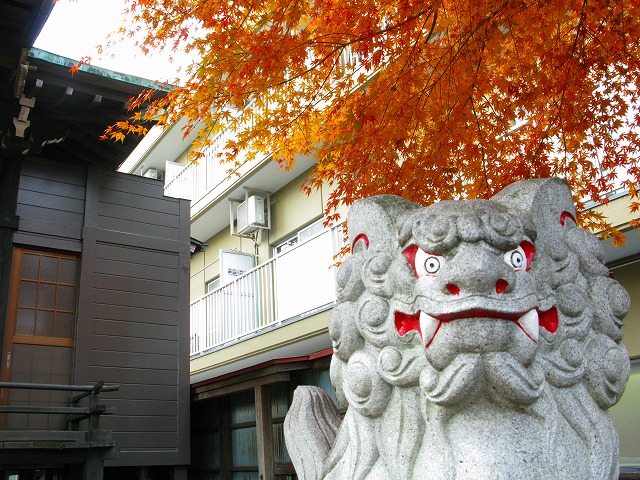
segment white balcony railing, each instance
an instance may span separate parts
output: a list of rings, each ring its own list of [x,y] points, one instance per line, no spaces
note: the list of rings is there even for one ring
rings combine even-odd
[[[249,271],[231,282],[205,295],[192,303],[190,309],[190,355],[196,356],[221,346],[235,342],[259,332],[305,316],[325,307],[331,306],[335,300],[335,279],[334,256],[340,249],[343,241],[342,226],[326,230],[305,242],[295,246]]]
[[[225,145],[234,133],[224,130],[213,139],[212,143],[203,150],[204,155],[198,163],[188,163],[178,175],[166,183],[164,190],[166,196],[191,200],[192,205],[232,177],[228,172],[233,164],[220,162],[220,154],[225,150]],[[242,175],[252,166],[265,159],[268,155],[259,156],[251,161],[246,161],[246,152],[240,151],[236,159],[236,164],[241,166],[236,168],[237,175]],[[242,125],[252,127],[254,119],[250,116]],[[250,104],[247,108],[251,108]]]
[[[223,132],[216,137],[211,145],[204,149],[204,156],[198,164],[192,163],[188,164],[180,173],[166,184],[164,191],[166,196],[177,198],[182,198],[190,200],[194,203],[201,199],[209,192],[225,181],[228,177],[227,172],[229,165],[220,162],[218,155],[228,138],[228,134]]]

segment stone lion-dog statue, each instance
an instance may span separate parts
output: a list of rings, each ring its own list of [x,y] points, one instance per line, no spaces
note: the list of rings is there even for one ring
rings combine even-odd
[[[342,421],[330,397],[317,387],[298,387],[285,422],[285,439],[300,480],[478,480],[617,479],[618,437],[608,410],[621,397],[630,373],[629,355],[621,343],[623,319],[630,308],[629,294],[609,274],[598,237],[577,226],[575,209],[569,186],[561,179],[519,180],[488,200],[442,201],[425,208],[396,196],[382,195],[360,200],[351,207],[347,220],[352,253],[338,270],[338,298],[328,327],[334,350],[330,371],[338,402],[347,408]]]

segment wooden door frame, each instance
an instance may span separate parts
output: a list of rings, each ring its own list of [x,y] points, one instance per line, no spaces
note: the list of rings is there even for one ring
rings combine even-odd
[[[14,246],[12,253],[12,261],[7,314],[5,321],[5,332],[3,342],[3,350],[2,363],[0,367],[0,378],[5,382],[11,381],[13,348],[13,344],[22,344],[55,346],[73,348],[75,341],[75,324],[74,328],[74,336],[70,338],[64,338],[29,336],[16,336],[16,324],[20,289],[22,260],[25,253],[30,253],[38,255],[47,255],[59,258],[74,259],[77,263],[77,274],[80,266],[79,256],[72,253],[50,251],[42,249]],[[5,405],[8,401],[8,392],[5,388],[0,393],[0,404]],[[76,313],[74,320],[77,316],[77,302],[78,276],[76,276],[76,299]],[[2,426],[3,414],[0,418],[0,428]]]
[[[20,262],[17,257],[23,258],[21,254],[18,255],[17,247],[12,249],[12,263],[10,272],[7,307],[7,313],[4,324],[4,331],[3,346],[0,370],[0,377],[3,382],[10,381],[11,374],[10,363],[12,352],[13,338],[15,331],[15,321],[17,310],[19,281],[15,281],[19,276],[20,266]],[[9,389],[0,389],[0,405],[7,405],[9,401]],[[6,429],[7,421],[7,414],[0,414],[0,429]]]
[[[15,322],[17,314],[18,297],[19,289],[19,275],[21,268],[22,253],[23,249],[15,247],[13,248],[8,301],[7,316],[5,320],[5,329],[3,343],[3,353],[1,369],[1,375],[2,381],[10,381],[10,363],[12,352],[13,338],[15,334]],[[5,404],[8,400],[8,396],[3,389],[0,398],[0,404]]]

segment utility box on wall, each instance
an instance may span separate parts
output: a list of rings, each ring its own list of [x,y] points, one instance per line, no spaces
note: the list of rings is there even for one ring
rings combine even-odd
[[[266,227],[265,198],[253,194],[237,207],[237,230],[240,235],[251,233],[260,228]]]
[[[249,236],[259,230],[270,228],[270,195],[266,192],[250,192],[246,191],[244,201],[233,199],[229,199],[230,203],[230,225],[231,235],[244,236]]]
[[[221,249],[219,254],[220,262],[220,285],[226,285],[256,266],[256,256],[242,252]]]

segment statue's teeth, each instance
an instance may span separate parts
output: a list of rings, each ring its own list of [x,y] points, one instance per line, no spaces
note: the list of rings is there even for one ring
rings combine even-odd
[[[531,339],[536,342],[538,341],[539,333],[539,324],[538,313],[536,309],[533,309],[528,312],[518,319],[517,323],[527,335]]]
[[[436,334],[441,322],[435,318],[421,311],[420,314],[420,326],[423,342],[425,347],[428,346]]]

